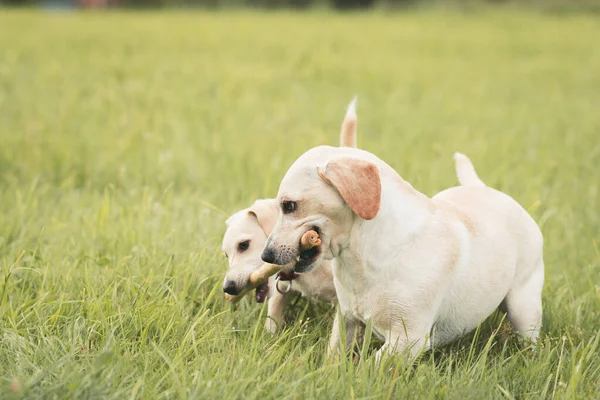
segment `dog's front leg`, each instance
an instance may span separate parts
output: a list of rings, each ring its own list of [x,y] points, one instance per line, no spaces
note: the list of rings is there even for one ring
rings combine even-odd
[[[268,306],[267,319],[265,323],[265,329],[273,334],[276,333],[278,329],[283,327],[285,323],[284,314],[284,310],[293,296],[293,292],[290,292],[283,294],[278,291],[270,284],[271,290],[271,294],[268,300]]]
[[[350,318],[343,318],[345,334],[345,351],[347,352],[350,348],[356,335],[357,342],[361,341],[364,331],[364,326],[359,322]],[[327,353],[327,357],[331,357],[333,355],[339,354],[341,343],[341,333],[340,326],[341,312],[338,307],[333,325]]]
[[[339,316],[340,312],[337,308],[333,324],[329,342],[327,353],[328,358],[335,354],[339,354],[340,336],[340,326]]]
[[[423,351],[429,350],[431,346],[430,335],[429,330],[407,331],[409,330],[399,333],[391,332],[388,336],[384,345],[376,352],[376,362],[380,363],[384,354],[400,354],[404,356],[407,361],[412,361]]]

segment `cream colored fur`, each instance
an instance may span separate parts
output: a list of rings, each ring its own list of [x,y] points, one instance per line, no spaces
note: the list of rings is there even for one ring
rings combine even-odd
[[[472,330],[498,307],[504,309],[513,326],[523,337],[536,341],[542,322],[542,289],[544,278],[542,235],[536,223],[518,203],[507,195],[484,185],[466,156],[456,154],[457,174],[463,186],[447,189],[430,198],[417,191],[388,165],[373,154],[357,149],[322,146],[307,151],[289,169],[282,181],[277,198],[278,203],[295,202],[294,212],[281,213],[265,247],[262,258],[278,264],[289,264],[298,252],[299,239],[308,230],[317,227],[320,231],[323,249],[314,266],[325,260],[333,262],[334,283],[348,338],[370,320],[376,335],[386,342],[377,356],[390,352],[416,356],[420,350],[447,343]],[[330,341],[330,351],[336,350],[341,339],[336,317]]]

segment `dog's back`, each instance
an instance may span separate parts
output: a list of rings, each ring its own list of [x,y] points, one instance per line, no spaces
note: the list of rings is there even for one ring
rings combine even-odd
[[[534,259],[542,258],[543,237],[538,225],[522,206],[509,196],[504,193],[492,188],[484,186],[460,186],[447,189],[435,195],[432,199],[438,204],[451,205],[465,225],[478,240],[485,238],[498,243],[501,235],[506,235],[507,241],[503,243],[505,246],[514,245],[519,256],[517,262],[528,264]]]

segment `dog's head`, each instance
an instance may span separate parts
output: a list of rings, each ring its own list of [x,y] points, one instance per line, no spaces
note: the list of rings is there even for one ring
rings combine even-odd
[[[262,254],[262,259],[266,262],[281,265],[285,265],[295,260],[295,272],[299,273],[311,271],[320,258],[331,259],[337,256],[341,248],[348,238],[356,218],[367,220],[375,218],[379,212],[381,195],[381,185],[378,167],[375,163],[376,157],[357,149],[320,146],[306,152],[291,166],[281,183],[277,199],[281,212]],[[300,241],[303,234],[310,230],[315,230],[320,236],[323,245],[300,252]]]
[[[223,291],[231,295],[237,295],[246,287],[251,273],[260,268],[263,263],[261,255],[267,239],[275,224],[279,211],[278,202],[274,199],[258,200],[249,208],[239,211],[231,216],[226,222],[227,227],[222,244],[222,251],[228,260],[229,268],[223,283]],[[268,281],[256,289],[256,300],[261,303],[268,295]]]

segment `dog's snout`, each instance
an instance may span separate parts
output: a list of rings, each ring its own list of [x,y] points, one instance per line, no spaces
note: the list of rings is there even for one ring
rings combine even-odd
[[[261,257],[263,261],[270,264],[274,264],[276,259],[276,255],[274,250],[270,247],[266,247],[263,251]]]
[[[223,285],[223,291],[228,294],[234,296],[239,294],[239,292],[234,281],[230,280],[227,280]]]

